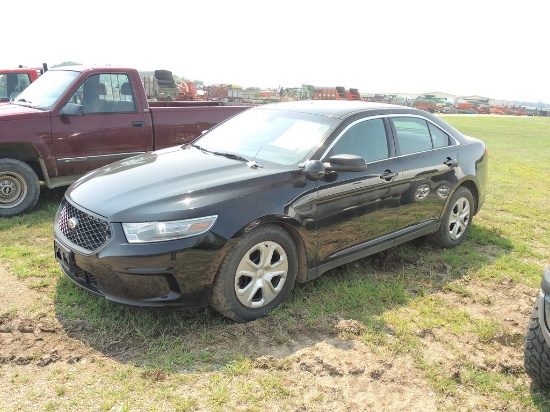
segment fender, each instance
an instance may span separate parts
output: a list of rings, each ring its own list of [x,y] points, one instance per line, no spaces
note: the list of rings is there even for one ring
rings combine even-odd
[[[29,163],[35,163],[40,166],[42,177],[47,184],[49,177],[57,175],[55,160],[52,151],[49,114],[40,112],[39,110],[17,106],[5,105],[0,112],[2,116],[0,123],[0,155],[4,157],[14,158]]]

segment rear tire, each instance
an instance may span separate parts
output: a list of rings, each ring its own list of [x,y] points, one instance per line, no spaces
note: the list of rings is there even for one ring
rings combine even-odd
[[[4,158],[0,160],[0,217],[9,217],[22,214],[32,209],[36,204],[38,200],[40,192],[40,186],[38,178],[33,169],[25,163],[15,159]]]
[[[275,225],[265,225],[255,229],[239,240],[230,250],[219,268],[218,273],[213,283],[211,306],[223,315],[237,322],[251,321],[266,315],[275,308],[289,295],[297,275],[297,254],[293,240],[287,232]]]
[[[474,201],[470,190],[462,186],[455,191],[450,200],[439,228],[436,232],[428,236],[429,241],[441,247],[452,247],[457,246],[463,241],[470,231],[474,210]]]
[[[539,320],[539,306],[544,304],[542,298],[537,298],[532,311],[525,339],[524,356],[524,365],[526,374],[538,385],[543,388],[550,388],[550,348],[544,338]]]

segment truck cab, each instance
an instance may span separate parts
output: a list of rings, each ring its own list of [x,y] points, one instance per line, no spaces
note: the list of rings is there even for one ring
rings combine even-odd
[[[42,69],[34,68],[26,68],[20,67],[16,69],[0,69],[0,103],[7,103],[25,89],[48,69],[45,63]]]
[[[67,66],[51,69],[19,94],[0,107],[0,217],[16,216],[31,210],[38,200],[41,182],[48,188],[69,185],[88,172],[116,161],[172,146],[189,143],[203,132],[241,111],[246,110],[248,106],[225,106],[219,102],[197,101],[158,101],[149,103],[138,70],[130,68]],[[7,86],[3,89],[7,96],[8,90]]]

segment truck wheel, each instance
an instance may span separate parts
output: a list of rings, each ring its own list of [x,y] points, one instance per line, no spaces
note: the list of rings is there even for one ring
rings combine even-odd
[[[36,204],[38,200],[40,192],[40,187],[38,177],[31,167],[25,163],[14,159],[4,158],[0,160],[0,217],[9,217],[22,214],[32,209]]]
[[[293,286],[297,272],[297,253],[292,239],[288,233],[276,225],[266,225],[256,228],[237,242],[228,253],[221,265],[213,285],[211,304],[221,314],[237,322],[246,322],[262,317],[281,303],[289,294]]]
[[[540,297],[536,299],[530,319],[526,335],[524,351],[524,365],[526,374],[537,384],[543,388],[550,388],[550,348],[544,338],[539,320],[539,305],[545,304]]]
[[[439,228],[436,232],[427,237],[433,243],[442,247],[453,247],[459,245],[467,235],[471,227],[474,203],[470,190],[465,187],[461,186],[455,192],[452,196],[449,202]]]

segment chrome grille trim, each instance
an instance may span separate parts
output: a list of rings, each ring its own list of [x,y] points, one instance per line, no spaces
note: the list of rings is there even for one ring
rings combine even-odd
[[[104,219],[91,215],[77,208],[71,204],[64,198],[60,207],[58,223],[58,227],[62,234],[72,243],[88,251],[93,252],[97,250],[110,240],[112,236],[111,228],[109,222]],[[77,222],[76,226],[72,229],[68,226],[71,219],[72,223]]]

